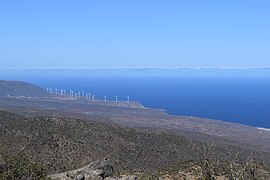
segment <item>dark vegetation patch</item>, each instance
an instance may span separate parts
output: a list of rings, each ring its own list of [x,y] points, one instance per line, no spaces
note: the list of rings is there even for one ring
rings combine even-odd
[[[38,164],[34,162],[32,162],[28,159],[22,154],[14,156],[12,156],[5,154],[0,154],[0,179],[7,180],[7,179],[18,180],[31,180],[35,179],[44,180],[48,180],[47,175],[47,174],[44,168]]]
[[[221,174],[227,172],[218,166],[228,167],[228,162],[233,162],[238,153],[237,164],[243,164],[252,156],[253,152],[234,145],[226,144],[207,143],[196,141],[179,134],[163,130],[157,130],[135,129],[117,125],[110,123],[104,123],[96,121],[87,121],[75,119],[46,117],[24,117],[11,113],[0,111],[0,152],[6,152],[11,156],[22,153],[31,161],[36,162],[44,166],[45,170],[50,173],[62,172],[83,166],[93,161],[107,157],[113,161],[116,172],[120,173],[125,172],[133,173],[145,171],[145,172],[158,173],[171,167],[170,172],[181,170],[182,165],[193,162],[202,167],[207,167],[211,164],[211,171],[218,167]],[[264,159],[266,157],[270,158],[269,154],[256,154],[257,161],[260,166],[266,165]],[[215,165],[218,161],[219,166]]]

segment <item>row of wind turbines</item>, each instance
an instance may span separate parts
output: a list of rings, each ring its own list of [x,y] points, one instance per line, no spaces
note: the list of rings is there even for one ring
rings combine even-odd
[[[58,89],[60,90],[56,89],[48,88],[45,90],[51,94],[55,94],[63,96],[68,96],[75,99],[83,99],[92,100],[93,102],[98,99],[94,97],[96,96],[95,95],[90,93],[91,92],[83,92],[85,91],[80,92],[76,92],[72,90],[66,91],[68,90]],[[109,100],[107,97],[106,93],[103,97],[103,101],[106,102]],[[118,97],[120,96],[116,95],[114,100],[113,101],[118,102],[122,102],[124,101],[119,101]],[[124,102],[130,102],[130,96],[128,95],[126,97],[126,101]]]

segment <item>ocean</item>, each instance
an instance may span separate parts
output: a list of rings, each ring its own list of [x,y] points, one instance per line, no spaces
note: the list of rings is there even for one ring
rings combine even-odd
[[[215,119],[258,127],[270,128],[270,74],[268,69],[265,73],[235,72],[216,73],[217,70],[208,72],[204,71],[199,73],[195,70],[191,71],[184,70],[177,72],[169,73],[162,70],[135,70],[131,72],[127,70],[122,71],[112,70],[108,70],[101,72],[97,70],[23,70],[17,71],[11,70],[1,70],[1,74],[0,78],[3,80],[20,80],[35,84],[44,88],[61,89],[68,91],[70,90],[94,94],[96,98],[102,99],[106,93],[108,99],[114,100],[116,95],[118,95],[118,100],[126,101],[128,94],[131,100],[138,101],[146,107],[162,109],[173,115],[194,116],[206,118]]]

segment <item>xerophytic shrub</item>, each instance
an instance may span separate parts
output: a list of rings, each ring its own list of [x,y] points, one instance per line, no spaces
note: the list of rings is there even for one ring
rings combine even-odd
[[[16,180],[47,180],[46,173],[44,169],[36,163],[34,163],[28,160],[24,155],[10,156],[9,156],[5,154],[0,154],[0,180],[11,180],[9,179]]]

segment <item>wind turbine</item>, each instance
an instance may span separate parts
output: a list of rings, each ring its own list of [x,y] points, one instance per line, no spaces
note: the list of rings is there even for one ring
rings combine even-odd
[[[130,96],[128,94],[127,98],[127,102],[131,101],[130,100]]]
[[[71,97],[75,97],[75,94],[73,90],[71,90]]]
[[[115,96],[115,99],[117,103],[118,101],[118,96],[119,95]]]
[[[95,95],[92,95],[92,99],[94,103],[95,100]]]
[[[83,90],[82,95],[83,98],[85,94]]]
[[[104,98],[105,103],[107,100],[107,95],[105,93]]]
[[[63,90],[61,88],[60,93],[61,97],[63,94]]]

